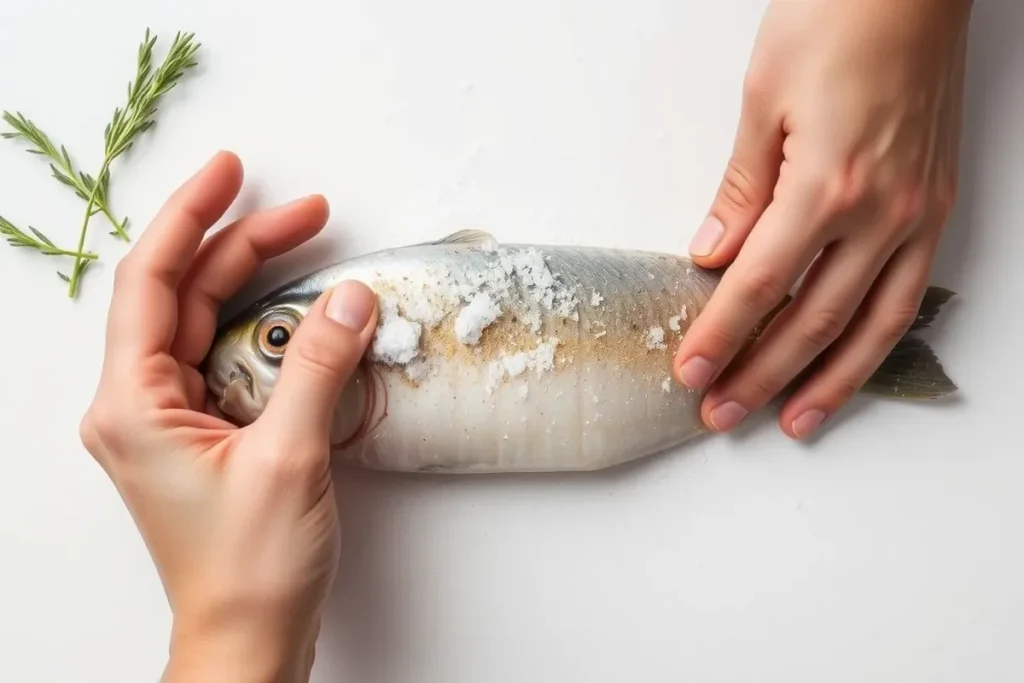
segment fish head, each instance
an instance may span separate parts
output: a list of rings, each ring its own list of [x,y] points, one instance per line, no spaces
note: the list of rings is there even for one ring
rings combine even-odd
[[[299,326],[320,293],[314,284],[307,281],[301,285],[294,285],[272,292],[247,306],[219,328],[201,368],[207,388],[215,400],[218,408],[227,417],[244,425],[254,422],[264,411],[279,377],[284,355]]]

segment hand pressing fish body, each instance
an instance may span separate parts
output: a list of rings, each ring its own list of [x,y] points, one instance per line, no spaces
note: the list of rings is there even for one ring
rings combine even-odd
[[[265,295],[221,328],[205,364],[206,382],[225,414],[245,425],[260,415],[272,392],[289,338],[319,295],[345,280],[360,280],[376,292],[381,306],[377,333],[363,365],[343,392],[336,410],[333,439],[339,457],[364,467],[390,471],[464,473],[600,470],[668,449],[706,432],[700,413],[702,393],[684,389],[672,379],[673,353],[691,321],[703,308],[718,283],[719,273],[700,269],[684,257],[649,252],[568,246],[499,245],[485,233],[465,230],[435,242],[373,253],[316,271]],[[925,343],[905,336],[864,389],[906,399],[933,399],[957,390]],[[912,332],[927,326],[952,293],[931,287]],[[750,343],[770,320],[770,315],[752,335]]]

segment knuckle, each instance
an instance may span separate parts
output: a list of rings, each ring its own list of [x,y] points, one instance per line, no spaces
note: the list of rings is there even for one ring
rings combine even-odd
[[[784,385],[783,379],[761,369],[743,383],[745,396],[743,403],[751,408],[757,408],[771,401],[773,397],[777,395]]]
[[[314,458],[307,456],[311,449],[282,443],[275,443],[271,447],[259,450],[264,455],[261,459],[261,466],[265,476],[272,482],[288,484],[308,478],[316,461]]]
[[[79,426],[80,439],[87,450],[95,456],[101,451],[110,450],[117,450],[117,445],[123,440],[124,424],[121,412],[110,406],[107,402],[101,400],[94,403],[87,411],[81,420]]]
[[[917,318],[919,306],[915,300],[908,298],[902,298],[883,318],[879,328],[885,344],[893,345],[903,337]]]
[[[934,201],[938,218],[943,225],[949,219],[957,205],[959,191],[958,180],[955,178],[947,182],[940,188]]]
[[[787,293],[787,288],[783,279],[774,268],[758,265],[750,268],[741,279],[738,289],[738,298],[742,305],[751,310],[759,312],[768,311],[784,299]]]
[[[900,234],[914,228],[925,218],[927,211],[926,193],[921,185],[912,185],[896,191],[889,202],[889,221],[895,231]]]
[[[829,402],[833,410],[846,403],[852,399],[860,390],[862,384],[849,377],[843,376],[835,379],[827,390],[827,394],[830,398]]]
[[[831,308],[825,308],[811,314],[803,323],[800,328],[800,333],[805,344],[811,348],[820,350],[826,348],[840,336],[845,327],[844,318],[839,311]]]
[[[834,168],[823,174],[818,182],[819,198],[822,207],[826,214],[832,216],[840,215],[850,211],[860,205],[868,199],[871,193],[871,188],[867,178],[867,174],[856,163],[851,163],[842,168]]]
[[[765,99],[771,88],[771,75],[769,71],[759,66],[760,62],[752,62],[743,76],[742,91],[745,100],[755,104]]]
[[[104,403],[98,403],[91,408],[86,420],[91,432],[100,439],[104,440],[120,432],[121,428],[121,423],[117,411],[111,409]]]
[[[702,338],[700,346],[704,350],[701,355],[720,364],[741,344],[740,336],[726,325],[719,323],[706,326],[700,333]]]
[[[169,356],[159,355],[135,364],[133,375],[134,381],[130,388],[125,390],[133,394],[155,398],[161,403],[175,393],[181,380],[181,372],[177,362]]]
[[[273,480],[283,482],[290,482],[295,480],[300,477],[300,472],[304,469],[301,465],[301,459],[297,457],[293,457],[285,451],[276,451],[272,457],[267,458],[264,464],[268,475]]]
[[[739,212],[747,212],[761,204],[760,192],[754,179],[754,174],[744,168],[741,162],[734,157],[730,159],[719,188],[719,199],[728,209]]]
[[[135,268],[134,262],[136,257],[130,252],[117,262],[114,268],[113,279],[113,285],[115,289],[123,286],[130,281],[133,275]]]
[[[100,447],[100,440],[99,435],[91,409],[89,409],[80,421],[79,426],[79,437],[81,442],[90,453],[96,453]]]
[[[336,346],[325,335],[313,334],[307,334],[301,338],[296,338],[291,349],[295,365],[305,373],[315,376],[328,378],[333,377],[342,370],[343,360]]]

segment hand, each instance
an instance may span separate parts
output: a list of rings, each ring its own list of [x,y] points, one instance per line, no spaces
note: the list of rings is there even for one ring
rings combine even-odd
[[[81,424],[82,441],[113,481],[140,530],[158,570],[175,619],[166,680],[303,680],[309,677],[321,606],[336,570],[339,554],[339,527],[329,468],[330,417],[341,389],[360,360],[376,328],[377,302],[371,291],[361,284],[345,283],[318,301],[297,331],[285,357],[281,377],[266,411],[255,423],[240,430],[208,411],[205,385],[197,368],[212,342],[219,305],[238,290],[266,259],[282,254],[319,233],[329,213],[324,198],[313,197],[241,218],[202,244],[204,233],[225,213],[241,188],[242,168],[236,157],[222,152],[174,194],[118,267],[108,322],[106,356],[97,393]]]
[[[767,9],[747,74],[741,116],[733,153],[709,215],[690,246],[695,263],[708,268],[728,267],[719,288],[681,342],[675,361],[680,382],[694,389],[708,389],[701,412],[709,428],[727,432],[792,384],[796,390],[781,409],[780,426],[789,437],[805,438],[861,388],[912,323],[927,286],[936,249],[955,200],[961,122],[966,33],[972,2],[963,0],[775,0]],[[748,351],[738,353],[757,323],[781,303],[806,270],[806,276],[793,298]],[[812,371],[804,384],[792,382],[806,369]]]

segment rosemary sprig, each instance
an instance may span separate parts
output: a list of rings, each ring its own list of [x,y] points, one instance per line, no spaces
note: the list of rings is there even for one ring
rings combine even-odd
[[[0,133],[0,138],[25,140],[30,146],[25,150],[32,154],[47,157],[51,162],[49,166],[53,177],[62,184],[72,189],[78,197],[87,202],[95,182],[93,177],[76,169],[65,146],[61,144],[59,151],[48,135],[20,112],[12,113],[4,111],[2,118],[12,130],[8,132]],[[114,227],[114,234],[127,241],[127,217],[119,222],[110,210],[105,192],[98,195],[93,213],[103,213]]]
[[[0,235],[4,236],[9,244],[15,247],[32,249],[48,256],[64,256],[79,257],[87,261],[98,259],[98,254],[88,252],[78,252],[59,248],[45,235],[34,227],[28,226],[31,235],[19,229],[4,217],[0,215]],[[57,272],[64,280],[69,279],[63,273]]]
[[[76,298],[80,281],[88,266],[99,258],[96,254],[83,251],[91,219],[102,212],[115,228],[111,234],[127,242],[127,217],[119,222],[109,207],[110,170],[113,162],[130,150],[142,135],[154,126],[158,102],[174,88],[186,72],[197,65],[194,59],[200,45],[194,42],[194,33],[180,33],[176,35],[162,64],[153,70],[153,49],[157,41],[148,28],[138,49],[135,79],[128,83],[126,104],[115,109],[111,122],[104,129],[104,157],[99,172],[92,176],[77,169],[64,145],[59,146],[32,121],[20,113],[3,112],[2,119],[11,129],[0,134],[0,138],[22,140],[28,143],[28,152],[48,158],[53,176],[57,181],[73,190],[86,204],[76,250],[67,250],[57,247],[50,239],[34,228],[24,232],[0,216],[0,233],[12,246],[34,249],[46,255],[74,257],[75,261],[70,276],[58,273],[68,284],[68,297]]]
[[[87,205],[78,243],[78,251],[82,252],[91,217],[96,213],[92,209],[107,196],[110,177],[110,167],[113,162],[131,149],[139,137],[154,126],[158,103],[165,94],[174,88],[187,70],[197,65],[193,58],[201,45],[193,42],[194,33],[177,34],[164,61],[156,71],[152,71],[152,51],[157,39],[147,28],[144,39],[139,48],[136,77],[128,86],[128,99],[124,108],[116,108],[112,120],[105,129],[104,161],[88,196]],[[89,262],[77,256],[69,282],[68,296],[74,298],[77,293],[79,280]]]

